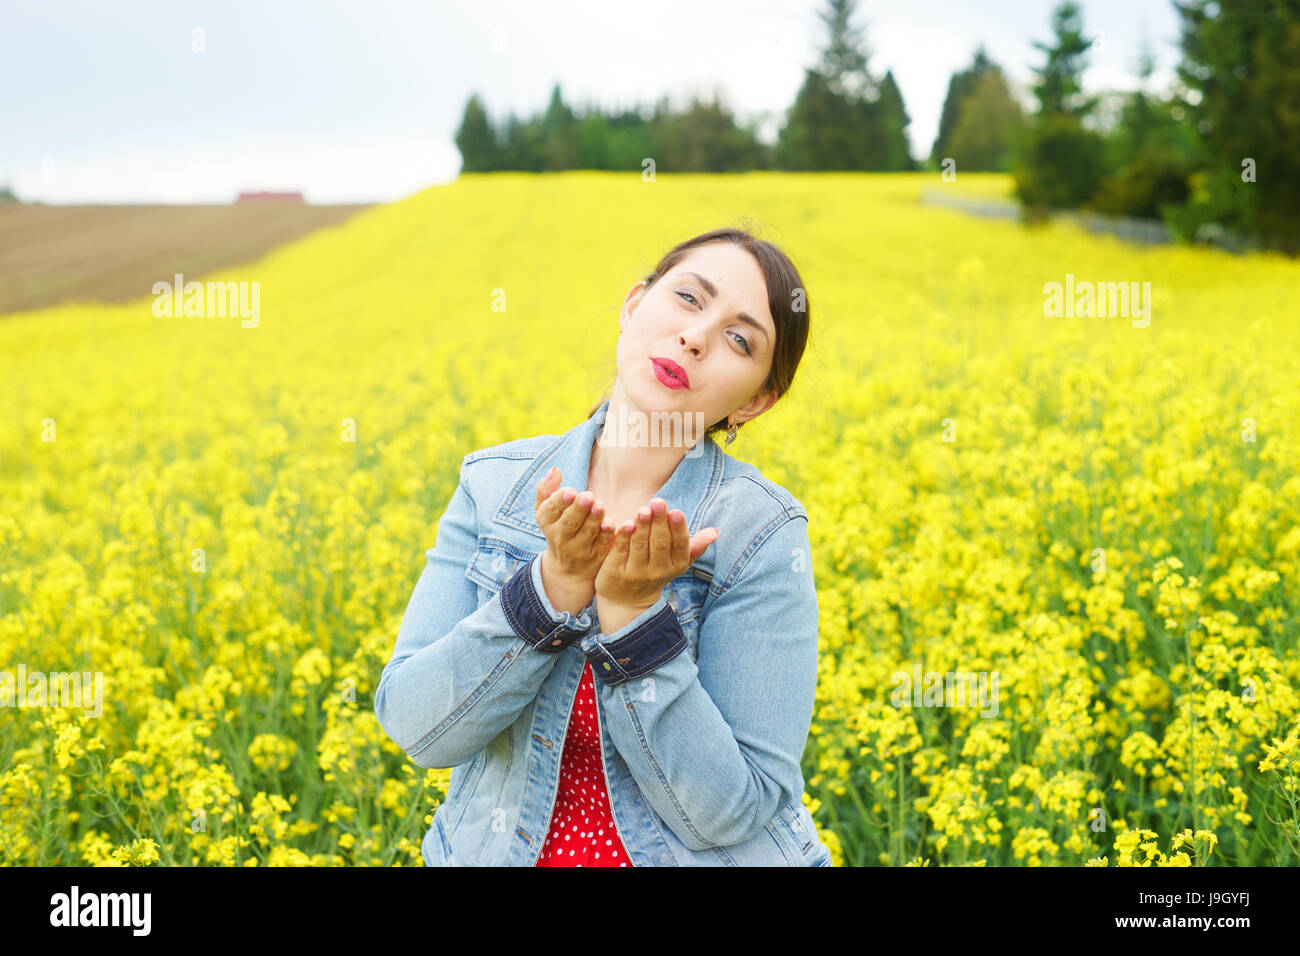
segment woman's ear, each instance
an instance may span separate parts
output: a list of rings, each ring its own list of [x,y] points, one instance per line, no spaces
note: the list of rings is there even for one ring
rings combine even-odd
[[[744,422],[752,421],[771,408],[779,396],[775,390],[768,390],[757,393],[752,399],[736,410],[744,416]]]
[[[645,280],[640,280],[629,290],[620,313],[620,329],[624,329],[631,318],[634,311],[644,294]]]

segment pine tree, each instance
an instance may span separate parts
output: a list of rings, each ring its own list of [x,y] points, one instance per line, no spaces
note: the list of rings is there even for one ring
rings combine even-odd
[[[1114,171],[1102,179],[1089,206],[1103,213],[1146,218],[1165,218],[1177,230],[1177,211],[1190,196],[1190,181],[1199,147],[1189,125],[1174,116],[1174,99],[1147,92],[1146,87],[1157,65],[1149,41],[1144,39],[1138,53],[1137,70],[1140,81],[1139,88],[1124,96],[1115,130],[1108,139],[1105,167]]]
[[[1006,79],[999,67],[991,64],[960,103],[959,118],[950,135],[945,156],[956,159],[958,170],[975,171],[1007,171],[1010,167],[1013,136],[1023,128],[1025,120],[1020,104],[1012,96]]]
[[[869,127],[875,131],[879,146],[873,152],[877,158],[875,168],[886,171],[906,171],[914,169],[916,165],[910,154],[906,128],[910,123],[903,99],[891,72],[887,71],[879,86],[879,94],[868,113]]]
[[[1174,2],[1182,21],[1183,61],[1177,72],[1189,89],[1187,104],[1193,126],[1203,140],[1208,166],[1195,185],[1190,217],[1239,229],[1291,254],[1300,251],[1300,178],[1296,174],[1300,141],[1300,0],[1235,0]]]
[[[477,94],[472,94],[466,104],[461,123],[453,139],[462,156],[461,172],[477,172],[494,171],[501,168],[503,154],[485,110]]]
[[[579,141],[578,122],[572,110],[564,103],[558,82],[553,87],[549,104],[541,122],[543,166],[544,170],[562,170],[576,168],[579,160]]]
[[[827,9],[818,13],[828,29],[828,39],[818,68],[806,70],[804,81],[788,113],[773,154],[779,168],[794,170],[874,170],[907,169],[913,165],[907,146],[905,129],[909,122],[901,96],[891,74],[880,80],[873,77],[868,66],[870,55],[860,29],[852,24],[856,0],[828,0]]]
[[[1083,121],[1096,107],[1096,99],[1082,94],[1082,74],[1086,65],[1085,54],[1093,41],[1084,39],[1079,6],[1069,0],[1056,7],[1052,20],[1054,42],[1033,44],[1047,55],[1045,63],[1035,71],[1038,76],[1033,88],[1040,107],[1029,125],[1016,138],[1016,156],[1013,167],[1017,195],[1029,218],[1037,218],[1051,208],[1075,208],[1087,203],[1094,194],[1103,173],[1104,142],[1098,133],[1084,126]]]
[[[1034,42],[1033,46],[1047,55],[1046,64],[1037,70],[1038,79],[1032,88],[1040,103],[1040,114],[1055,114],[1083,118],[1092,112],[1096,105],[1096,97],[1086,97],[1082,91],[1082,74],[1086,64],[1086,54],[1093,41],[1084,38],[1080,7],[1070,0],[1059,5],[1053,12],[1052,28],[1055,35],[1053,44]]]
[[[937,134],[931,150],[931,159],[937,166],[943,159],[952,155],[949,140],[958,124],[961,102],[973,92],[979,80],[994,67],[981,44],[976,50],[972,64],[969,68],[954,73],[950,78],[947,94],[942,108]]]

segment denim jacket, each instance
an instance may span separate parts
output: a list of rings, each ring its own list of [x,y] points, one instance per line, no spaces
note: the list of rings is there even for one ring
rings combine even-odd
[[[394,651],[374,693],[374,712],[385,731],[421,768],[453,768],[447,794],[421,844],[429,866],[534,866],[542,850],[558,789],[563,743],[585,663],[592,662],[602,759],[615,827],[633,866],[828,866],[831,858],[801,800],[804,790],[801,761],[811,724],[817,677],[818,613],[805,508],[792,495],[706,437],[688,451],[657,496],[684,513],[691,533],[712,525],[722,534],[646,611],[611,635],[601,632],[594,599],[579,615],[555,610],[542,587],[538,558],[548,544],[534,517],[536,485],[553,464],[562,470],[561,484],[585,491],[592,449],[610,405],[607,400],[594,415],[562,436],[541,435],[485,448],[463,457],[460,477],[399,627]]]

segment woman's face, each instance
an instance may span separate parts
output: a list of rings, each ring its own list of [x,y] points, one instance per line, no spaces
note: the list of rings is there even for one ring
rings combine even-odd
[[[771,369],[776,341],[775,324],[768,307],[766,285],[761,269],[749,253],[728,241],[697,246],[647,290],[644,280],[633,286],[625,300],[621,322],[624,329],[617,346],[618,375],[629,402],[644,413],[680,411],[694,428],[693,413],[701,412],[704,429],[732,413],[737,424],[752,419],[772,405],[777,398],[775,391],[758,392]],[[655,359],[667,359],[684,369],[686,387],[673,388],[660,378],[668,373],[656,369]],[[743,313],[754,319],[754,325],[739,317]]]

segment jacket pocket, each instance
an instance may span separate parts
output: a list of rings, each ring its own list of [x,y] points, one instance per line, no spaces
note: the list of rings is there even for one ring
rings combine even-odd
[[[792,847],[800,857],[808,857],[818,845],[815,829],[811,821],[811,816],[802,805],[788,804],[777,814],[776,823],[780,829],[781,835],[788,838]]]
[[[698,660],[698,638],[702,615],[703,606],[708,596],[710,581],[705,572],[698,572],[692,567],[669,583],[669,605],[675,611],[687,642],[687,650],[693,660]]]
[[[707,572],[698,571],[694,568],[690,568],[670,582],[670,590],[669,603],[676,612],[680,621],[684,622],[695,619],[701,612],[708,594],[711,578],[707,577]]]
[[[496,595],[518,568],[532,560],[537,555],[500,538],[484,536],[479,538],[477,546],[466,568],[465,576],[478,585],[480,605]]]

